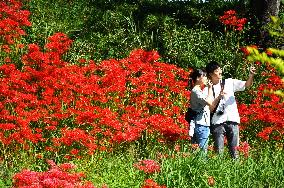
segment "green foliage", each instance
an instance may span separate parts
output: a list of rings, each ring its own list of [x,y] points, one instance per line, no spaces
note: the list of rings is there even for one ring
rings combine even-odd
[[[269,48],[268,51],[278,57],[269,57],[266,52],[260,52],[256,49],[255,48],[247,47],[247,48],[250,53],[251,54],[247,57],[249,61],[259,61],[264,63],[268,62],[269,63],[278,70],[281,75],[284,75],[284,62],[282,58],[283,56],[284,58],[284,50],[275,49],[273,48]]]
[[[32,27],[28,30],[27,34],[29,43],[35,43],[43,45],[47,42],[46,39],[53,34],[57,32],[61,32],[65,33],[69,35],[75,32],[79,31],[84,30],[84,22],[86,19],[85,15],[89,15],[91,13],[88,5],[88,1],[80,1],[50,0],[48,1],[40,0],[38,1],[31,1],[25,2],[25,6],[24,8],[28,9],[32,13],[30,17],[30,21],[32,22]]]
[[[126,57],[134,48],[142,48],[148,50],[156,49],[165,61],[171,63],[184,67],[203,67],[210,60],[216,60],[225,66],[225,72],[229,75],[235,74],[236,66],[239,67],[239,59],[238,49],[242,44],[238,43],[246,36],[235,35],[229,41],[229,36],[222,32],[223,27],[219,22],[218,18],[225,10],[238,8],[241,12],[247,4],[233,1],[225,2],[218,0],[210,1],[206,3],[201,3],[198,1],[157,1],[143,0],[135,2],[126,0],[122,1],[97,1],[89,0],[85,1],[79,0],[61,1],[40,1],[26,1],[26,8],[32,12],[31,21],[34,25],[28,31],[27,43],[39,43],[42,47],[46,42],[47,37],[56,32],[61,32],[65,33],[74,40],[73,47],[65,57],[67,61],[75,62],[80,58],[94,59],[97,63],[105,59]]]
[[[283,27],[284,21],[284,16],[283,18],[279,18],[271,16],[273,17],[271,17],[271,21],[268,25],[269,30],[270,28],[270,35],[282,38],[283,40],[284,35],[284,31]]]

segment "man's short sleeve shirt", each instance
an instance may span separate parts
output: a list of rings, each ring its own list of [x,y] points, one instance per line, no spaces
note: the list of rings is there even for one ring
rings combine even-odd
[[[221,99],[216,111],[212,118],[212,124],[219,124],[228,121],[239,123],[240,123],[240,118],[234,93],[238,91],[242,91],[245,90],[245,85],[246,81],[243,81],[235,79],[229,78],[230,79],[225,79],[224,93],[225,93],[224,97]],[[216,99],[219,95],[221,90],[221,84],[219,83],[215,85],[213,85],[215,96]],[[221,115],[217,115],[219,110],[225,112]]]

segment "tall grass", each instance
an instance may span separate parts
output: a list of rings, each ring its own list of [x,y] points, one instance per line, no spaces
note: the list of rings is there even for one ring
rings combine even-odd
[[[218,156],[209,150],[207,159],[201,156],[198,150],[193,150],[187,142],[183,144],[180,151],[175,151],[164,147],[163,151],[157,148],[152,150],[148,158],[158,161],[161,166],[161,170],[159,173],[147,174],[136,169],[133,164],[138,161],[137,155],[135,147],[129,147],[127,151],[118,151],[110,153],[101,152],[91,156],[84,156],[80,159],[75,159],[70,162],[77,166],[76,171],[86,173],[86,179],[92,182],[96,186],[106,185],[110,188],[137,187],[141,187],[145,179],[150,178],[154,180],[161,185],[165,185],[169,188],[206,187],[210,187],[210,185],[214,187],[274,187],[281,187],[284,180],[284,161],[282,160],[284,156],[283,148],[279,148],[273,151],[268,147],[258,150],[251,150],[248,158],[241,155],[238,160],[232,160],[225,152],[223,156]],[[17,172],[25,168],[28,168],[35,171],[44,171],[47,167],[43,159],[39,159],[27,152],[23,152],[15,155],[10,164],[5,164],[1,163],[0,178],[0,185],[9,187],[12,183],[12,175]],[[209,185],[207,180],[213,177],[214,183]]]

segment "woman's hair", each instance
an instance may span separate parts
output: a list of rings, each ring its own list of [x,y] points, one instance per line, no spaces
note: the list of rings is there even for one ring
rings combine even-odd
[[[215,72],[214,71],[220,67],[220,65],[215,61],[211,61],[207,64],[206,68],[206,71],[208,75],[211,73]]]
[[[196,82],[197,78],[202,76],[206,76],[206,72],[201,69],[195,69],[190,73],[189,78],[189,86],[190,90],[193,88]]]

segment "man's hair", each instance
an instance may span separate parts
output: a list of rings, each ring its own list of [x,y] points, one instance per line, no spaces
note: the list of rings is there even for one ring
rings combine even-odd
[[[208,75],[211,73],[215,72],[214,71],[220,67],[220,65],[215,61],[211,61],[207,64],[206,68],[206,71]]]

